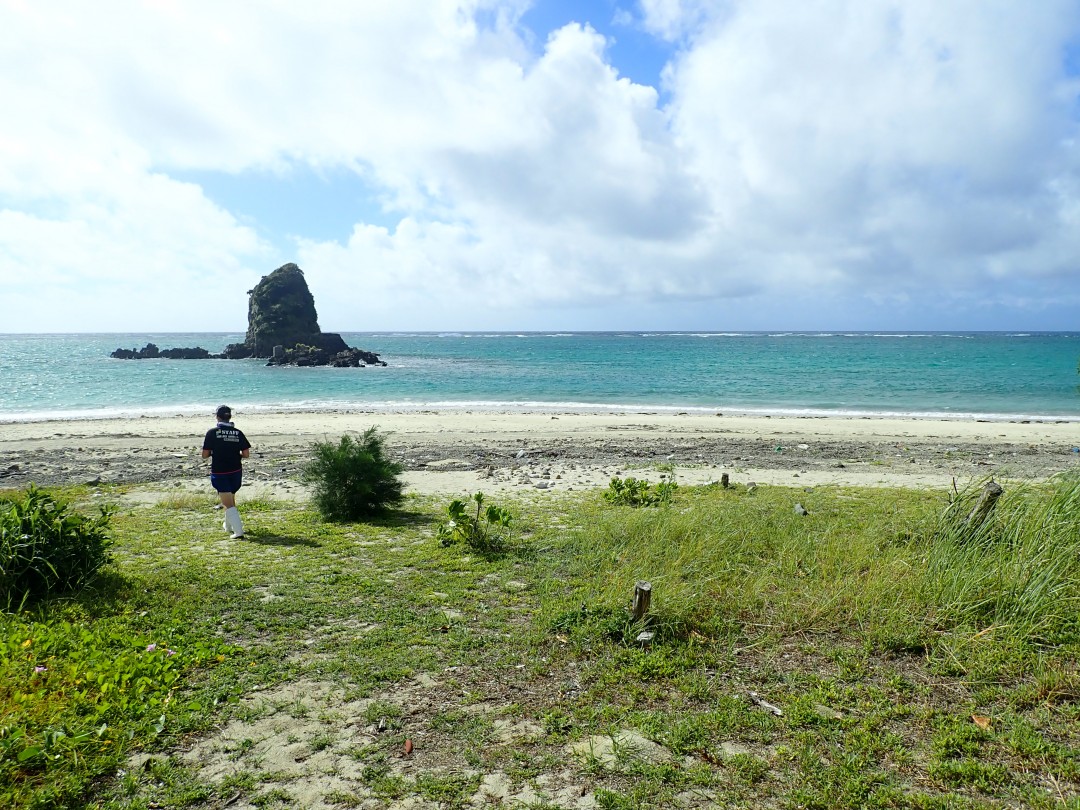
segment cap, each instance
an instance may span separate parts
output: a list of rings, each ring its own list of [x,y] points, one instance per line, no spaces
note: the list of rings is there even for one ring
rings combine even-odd
[[[231,416],[232,412],[231,408],[226,405],[220,405],[216,411],[216,415],[219,419],[224,418]]]

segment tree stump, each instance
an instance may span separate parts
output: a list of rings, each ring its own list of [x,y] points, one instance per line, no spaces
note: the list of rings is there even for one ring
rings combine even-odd
[[[983,524],[994,508],[998,500],[1003,493],[1003,488],[994,481],[990,481],[984,487],[975,505],[965,521],[968,527],[973,530],[977,529]]]
[[[634,621],[642,621],[648,612],[651,600],[651,591],[652,587],[650,583],[646,581],[638,581],[635,586],[632,607],[632,614]]]

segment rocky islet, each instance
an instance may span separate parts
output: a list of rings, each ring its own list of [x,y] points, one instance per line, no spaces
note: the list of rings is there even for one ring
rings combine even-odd
[[[118,359],[229,359],[266,358],[268,365],[359,367],[388,365],[375,353],[347,345],[339,334],[321,331],[313,298],[302,270],[294,263],[288,263],[268,274],[249,292],[248,327],[244,342],[230,344],[218,355],[200,347],[161,349],[151,342],[141,349],[118,348],[109,355]]]

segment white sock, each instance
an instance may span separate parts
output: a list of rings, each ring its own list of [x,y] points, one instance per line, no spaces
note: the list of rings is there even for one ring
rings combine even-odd
[[[226,520],[233,533],[234,538],[244,536],[244,531],[243,524],[237,508],[235,506],[227,509],[225,515]]]

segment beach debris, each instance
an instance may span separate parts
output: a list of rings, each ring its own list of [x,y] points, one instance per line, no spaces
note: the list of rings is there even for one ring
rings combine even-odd
[[[991,718],[982,715],[972,714],[971,719],[976,726],[983,730],[988,730],[991,728],[992,724]]]
[[[539,480],[534,484],[534,488],[543,490],[548,488],[552,485],[547,481],[543,480]]]
[[[800,503],[795,503],[794,510],[795,514],[802,516],[806,516],[810,514],[807,509]]]
[[[753,704],[762,708],[779,717],[783,716],[783,711],[777,706],[766,701],[753,691],[748,691],[748,697]]]
[[[809,445],[805,443],[801,443],[796,446],[800,450],[807,450],[809,449]]]
[[[412,740],[407,738],[404,743],[404,748],[403,746],[405,756],[410,756],[413,751],[414,745]]]
[[[748,493],[752,493],[758,488],[758,484],[752,481],[747,483],[746,488]]]
[[[728,473],[723,473],[721,476],[720,483],[723,488],[729,488],[730,484],[730,478]]]
[[[650,647],[655,636],[655,633],[650,631],[642,631],[637,635],[636,640],[643,649]]]
[[[775,447],[775,453],[782,453],[783,451],[783,446],[779,445]]]

